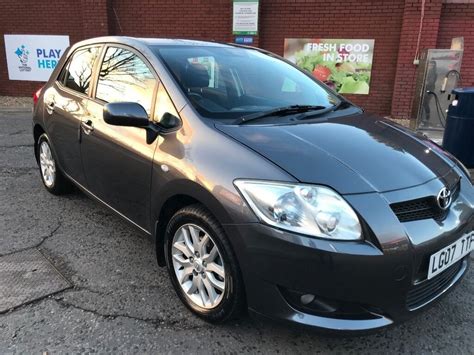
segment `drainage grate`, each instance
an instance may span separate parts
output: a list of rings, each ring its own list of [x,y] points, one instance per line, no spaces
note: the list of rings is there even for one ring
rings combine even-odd
[[[43,255],[36,249],[30,249],[24,251],[15,253],[0,257],[0,313],[2,313],[22,305],[44,297],[71,287],[71,285]]]

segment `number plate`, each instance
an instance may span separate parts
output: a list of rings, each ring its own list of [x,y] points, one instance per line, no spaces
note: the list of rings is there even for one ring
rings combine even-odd
[[[455,263],[474,249],[474,232],[465,235],[450,245],[442,249],[436,253],[431,255],[428,273],[428,279],[432,278],[441,272],[445,270]]]

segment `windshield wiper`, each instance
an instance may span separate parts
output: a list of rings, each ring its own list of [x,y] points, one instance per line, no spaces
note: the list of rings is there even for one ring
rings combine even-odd
[[[303,113],[295,118],[297,120],[301,120],[308,119],[326,114],[327,113],[339,110],[340,109],[348,107],[352,105],[349,102],[345,101],[340,101],[340,102],[330,107],[314,112]]]
[[[247,123],[247,122],[262,118],[273,116],[283,116],[296,113],[314,111],[321,110],[325,110],[326,108],[325,106],[313,105],[290,105],[292,106],[281,107],[267,111],[259,112],[241,117],[233,123],[238,125]]]

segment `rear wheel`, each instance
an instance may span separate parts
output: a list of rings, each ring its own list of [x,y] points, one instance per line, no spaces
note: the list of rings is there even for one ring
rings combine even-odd
[[[172,283],[179,297],[186,306],[200,317],[212,322],[221,322],[236,316],[243,310],[244,301],[243,283],[235,256],[221,226],[211,214],[200,205],[192,205],[179,210],[169,221],[166,232],[166,260]]]
[[[37,142],[37,149],[36,149],[39,167],[42,181],[46,189],[51,193],[57,195],[63,194],[71,191],[72,187],[71,183],[63,175],[58,168],[54,155],[53,155],[49,140],[46,134],[44,132],[39,138]]]

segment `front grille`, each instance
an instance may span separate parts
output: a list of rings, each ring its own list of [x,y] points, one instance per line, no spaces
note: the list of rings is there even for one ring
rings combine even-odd
[[[462,266],[463,260],[459,261],[440,274],[429,280],[426,280],[416,285],[414,285],[408,293],[406,303],[409,310],[414,310],[431,301],[447,288],[450,283],[458,273]]]
[[[428,197],[392,204],[391,207],[394,212],[400,221],[401,222],[406,222],[431,218],[437,220],[442,220],[444,217],[446,212],[438,207],[436,201],[435,197]]]
[[[407,201],[405,201],[391,204],[390,206],[400,222],[406,222],[431,218],[439,221],[445,218],[448,210],[443,210],[438,206],[435,195]],[[452,194],[452,202],[456,199],[459,193],[460,184],[459,181],[451,188]]]

